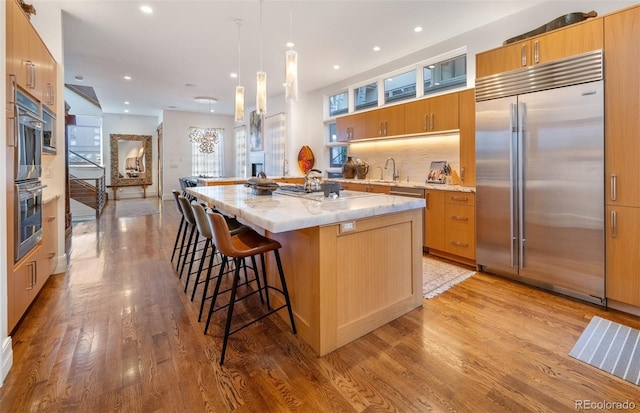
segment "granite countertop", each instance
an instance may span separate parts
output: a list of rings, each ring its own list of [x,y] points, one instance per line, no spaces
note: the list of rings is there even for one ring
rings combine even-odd
[[[250,188],[240,185],[225,185],[187,188],[187,192],[208,203],[222,212],[236,217],[243,223],[267,230],[273,233],[283,232],[365,218],[423,208],[425,207],[425,199],[351,191],[341,191],[341,196],[335,199],[327,198],[321,193],[306,194],[301,197],[275,192],[270,195],[255,195]]]

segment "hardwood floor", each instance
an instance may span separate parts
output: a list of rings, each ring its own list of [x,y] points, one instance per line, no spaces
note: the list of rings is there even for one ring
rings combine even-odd
[[[197,321],[200,297],[191,302],[169,261],[179,218],[172,201],[160,203],[161,214],[116,219],[113,201],[108,204],[98,222],[81,222],[74,227],[71,251],[71,267],[66,274],[53,276],[13,335],[14,365],[0,391],[0,412],[54,411],[67,412],[363,412],[386,411],[409,412],[576,412],[575,400],[634,402],[640,411],[640,394],[638,387],[569,357],[568,353],[594,314],[640,329],[639,318],[545,292],[501,278],[480,273],[434,298],[412,312],[320,359],[291,332],[288,323],[272,316],[231,337],[224,366],[218,364],[222,338],[221,319],[215,319],[208,335],[203,335],[203,323]]]

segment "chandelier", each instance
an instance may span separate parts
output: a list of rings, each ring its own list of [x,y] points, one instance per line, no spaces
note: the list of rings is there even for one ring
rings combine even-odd
[[[190,127],[189,136],[189,141],[192,142],[199,143],[198,148],[200,152],[207,153],[213,153],[218,142],[218,131],[214,128]]]

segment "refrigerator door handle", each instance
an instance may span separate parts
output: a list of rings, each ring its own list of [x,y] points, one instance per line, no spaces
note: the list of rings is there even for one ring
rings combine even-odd
[[[510,247],[511,268],[517,267],[516,258],[516,247],[517,239],[515,229],[515,193],[514,193],[516,174],[515,176],[516,167],[516,160],[514,156],[514,151],[517,146],[516,142],[517,138],[517,108],[516,104],[510,104],[510,122],[511,138],[509,143],[510,147],[509,153],[510,159],[510,183],[509,187],[510,195],[510,204],[509,208],[510,212],[510,236],[511,238]]]
[[[524,195],[525,191],[524,184],[525,180],[524,173],[524,152],[526,128],[525,120],[526,118],[526,103],[518,103],[518,141],[517,152],[518,156],[517,161],[517,170],[518,180],[517,184],[518,204],[518,234],[520,239],[519,246],[519,269],[523,270],[525,266],[525,254],[524,247],[526,240],[524,230]]]

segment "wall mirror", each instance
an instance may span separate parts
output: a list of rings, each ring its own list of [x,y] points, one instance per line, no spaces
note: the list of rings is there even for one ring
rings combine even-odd
[[[152,139],[151,135],[133,135],[111,134],[110,139],[111,171],[111,185],[152,185]]]

